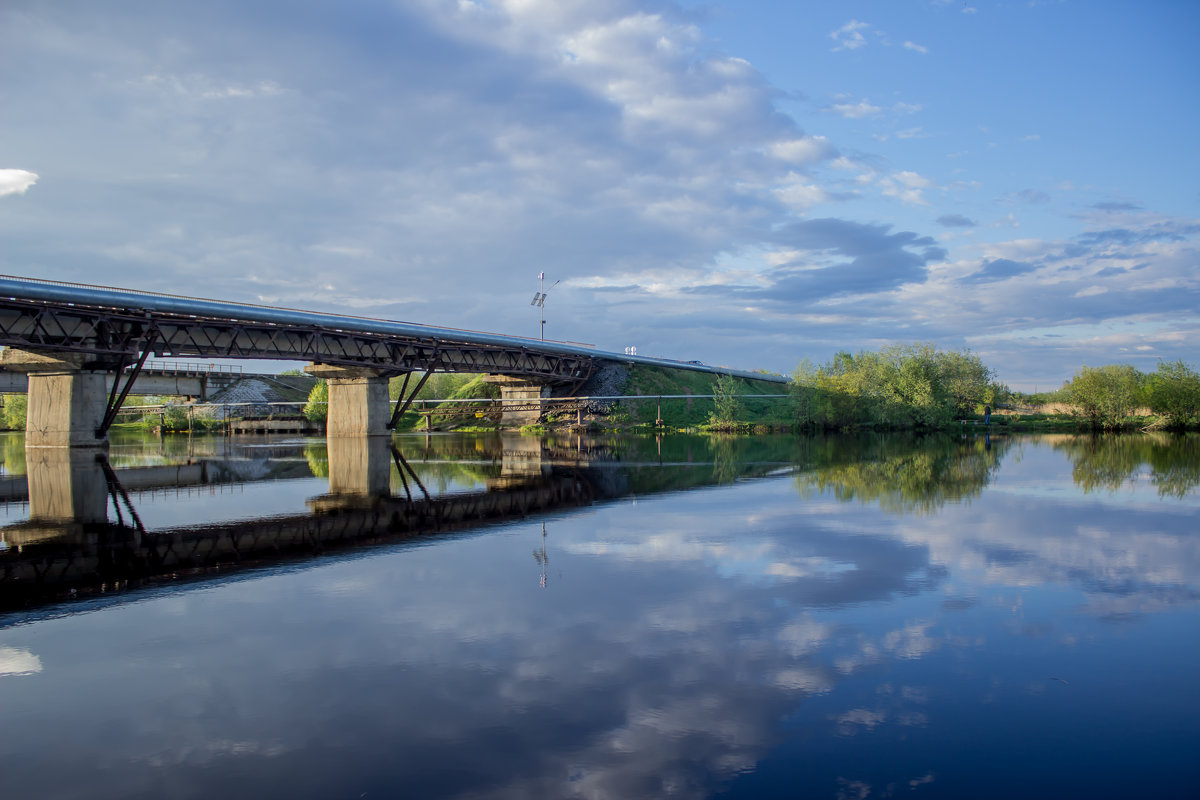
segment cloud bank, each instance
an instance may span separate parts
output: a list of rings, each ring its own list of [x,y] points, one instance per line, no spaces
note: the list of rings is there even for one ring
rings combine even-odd
[[[0,170],[0,194],[21,196],[1,225],[11,272],[526,334],[538,330],[526,300],[541,270],[562,282],[547,304],[547,336],[661,355],[788,371],[799,359],[902,340],[975,347],[1007,378],[1068,376],[1081,358],[1117,360],[1133,352],[1144,366],[1195,351],[1197,286],[1179,267],[1195,255],[1195,223],[1104,195],[1073,206],[1068,222],[1024,254],[1022,240],[1005,240],[1030,214],[1057,215],[1067,195],[1032,185],[993,193],[999,207],[991,217],[961,211],[957,201],[988,189],[840,142],[841,124],[870,126],[877,141],[916,142],[941,133],[911,121],[927,104],[846,93],[813,101],[810,116],[782,111],[784,96],[753,64],[753,53],[725,53],[696,17],[668,3],[605,0],[327,5],[323,2],[240,4],[218,0],[200,9],[134,2],[117,15],[82,2],[9,4],[0,14],[0,47],[30,70],[8,93],[23,113],[0,121],[9,157],[55,175],[52,185],[24,170]],[[839,60],[885,49],[923,63],[939,54],[935,42],[866,49],[888,38],[866,21],[808,32]],[[1068,347],[1032,358],[1026,337],[1054,327]],[[1004,274],[1005,259],[1030,268]]]

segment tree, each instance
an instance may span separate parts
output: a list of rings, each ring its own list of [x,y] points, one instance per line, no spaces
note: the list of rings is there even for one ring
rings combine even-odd
[[[938,353],[942,385],[956,415],[962,417],[973,413],[978,405],[991,403],[995,400],[996,388],[992,381],[992,372],[978,357],[967,350]]]
[[[313,422],[323,422],[327,419],[328,405],[328,385],[326,380],[320,379],[314,386],[310,392],[303,413],[306,418]]]
[[[731,375],[724,374],[719,376],[714,385],[714,401],[715,409],[712,416],[713,422],[720,424],[734,423],[742,414],[742,403],[738,394],[739,388],[737,380]]]
[[[27,411],[27,394],[8,394],[4,396],[3,415],[4,427],[11,430],[25,430]]]
[[[1167,426],[1173,428],[1183,428],[1200,418],[1200,374],[1190,368],[1181,360],[1173,362],[1164,362],[1159,360],[1156,372],[1149,376],[1147,389],[1148,401],[1151,410],[1164,417]]]
[[[1095,368],[1084,366],[1065,387],[1070,400],[1082,415],[1088,418],[1093,428],[1114,429],[1121,427],[1126,417],[1145,401],[1144,390],[1145,376],[1131,365],[1114,364]]]

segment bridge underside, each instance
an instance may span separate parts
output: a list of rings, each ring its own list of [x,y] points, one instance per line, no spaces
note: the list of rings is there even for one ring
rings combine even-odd
[[[47,303],[0,297],[0,344],[37,351],[65,351],[87,355],[81,368],[109,370],[135,360],[147,351],[159,357],[293,360],[352,367],[370,367],[395,374],[434,371],[506,374],[563,382],[586,380],[593,370],[592,357],[542,352],[529,348],[457,342],[450,338],[407,336],[368,333],[166,313],[138,314],[126,310]]]
[[[406,399],[391,408],[387,393],[387,379],[403,374],[443,372],[483,373],[519,379],[520,385],[581,384],[595,371],[594,359],[586,355],[540,351],[531,347],[458,341],[448,329],[446,336],[393,334],[158,311],[142,312],[76,302],[0,298],[0,343],[12,349],[4,353],[4,367],[29,374],[30,405],[27,426],[28,446],[84,446],[105,444],[108,427],[148,357],[260,359],[310,361],[310,373],[330,379],[329,432],[330,436],[384,435],[395,425]],[[126,384],[101,378],[105,373],[129,376]],[[506,397],[516,389],[502,386]]]

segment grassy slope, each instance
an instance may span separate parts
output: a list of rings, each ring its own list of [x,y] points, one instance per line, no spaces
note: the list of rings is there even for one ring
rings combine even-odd
[[[715,394],[716,374],[638,365],[630,369],[630,377],[623,392],[628,395]],[[661,408],[664,422],[670,427],[694,427],[708,423],[714,408],[713,399],[663,399]],[[788,399],[748,399],[743,400],[744,414],[740,415],[746,422],[766,424],[786,424],[792,420]],[[623,413],[629,421],[636,423],[654,423],[659,406],[655,399],[634,401],[624,401],[613,412],[613,417],[619,422]],[[744,380],[739,378],[736,382],[738,394],[787,394],[787,385],[763,381]]]
[[[452,392],[447,399],[496,398],[500,397],[500,390],[497,385],[485,382],[482,375],[476,375],[471,380]],[[456,427],[480,425],[487,426],[491,425],[486,421],[478,421],[471,417],[441,417],[435,413],[432,424],[436,427]],[[398,426],[397,430],[410,430],[424,425],[424,416],[410,411],[403,415]],[[456,410],[465,404],[450,404]]]

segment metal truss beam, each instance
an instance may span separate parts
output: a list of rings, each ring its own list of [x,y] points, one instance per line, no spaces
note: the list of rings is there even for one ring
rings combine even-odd
[[[594,359],[589,355],[539,351],[535,344],[509,346],[461,341],[448,337],[358,332],[300,324],[246,321],[163,312],[0,297],[0,344],[20,348],[91,354],[88,368],[113,369],[152,351],[157,357],[242,358],[289,360],[407,372],[480,372],[537,378],[557,383],[574,383],[588,379],[595,369]]]

